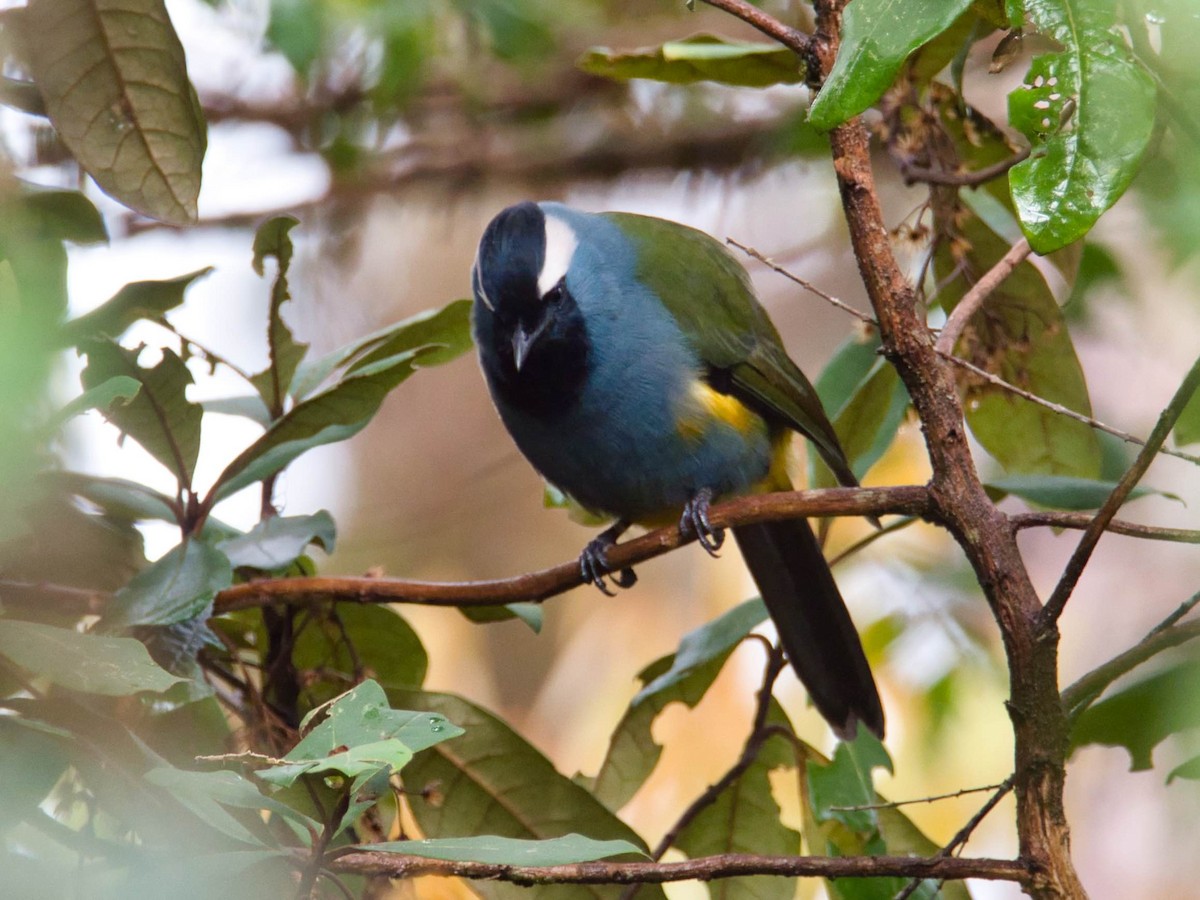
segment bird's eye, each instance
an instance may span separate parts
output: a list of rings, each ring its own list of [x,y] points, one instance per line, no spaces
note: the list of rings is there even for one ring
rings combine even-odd
[[[561,302],[566,293],[565,286],[565,279],[560,279],[560,281],[544,295],[543,300],[545,303],[554,304]]]

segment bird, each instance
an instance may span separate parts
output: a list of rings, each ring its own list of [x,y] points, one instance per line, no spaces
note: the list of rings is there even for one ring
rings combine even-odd
[[[582,578],[610,594],[606,578],[625,589],[637,579],[630,569],[611,571],[605,553],[630,526],[658,527],[676,521],[714,556],[725,536],[709,522],[710,504],[739,495],[791,489],[786,460],[793,431],[805,436],[844,487],[859,484],[816,391],[786,351],[740,262],[718,241],[702,231],[665,219],[625,212],[587,212],[555,202],[523,202],[504,208],[482,233],[472,270],[472,334],[492,402],[516,446],[543,478],[587,510],[615,519],[579,556]],[[860,723],[881,739],[884,733],[884,710],[863,646],[813,530],[804,518],[733,526],[732,531],[793,668],[818,711],[841,739],[853,739]]]

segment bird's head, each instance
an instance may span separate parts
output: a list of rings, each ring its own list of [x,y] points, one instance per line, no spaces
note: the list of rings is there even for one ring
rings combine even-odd
[[[501,211],[487,227],[480,242],[473,272],[475,315],[489,320],[492,348],[501,367],[511,375],[558,364],[563,356],[577,356],[586,352],[586,338],[581,312],[568,286],[570,267],[580,240],[574,229],[563,219],[546,213],[536,203],[524,202]]]

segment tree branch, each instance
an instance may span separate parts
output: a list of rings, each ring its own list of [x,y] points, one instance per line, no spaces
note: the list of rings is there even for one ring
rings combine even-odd
[[[1015,531],[1035,527],[1049,527],[1082,530],[1087,529],[1095,518],[1091,513],[1040,511],[1016,514],[1010,517],[1010,523]],[[1113,518],[1109,521],[1106,530],[1111,533],[1127,536],[1161,541],[1200,544],[1200,530],[1179,529],[1144,525]]]
[[[1031,870],[1019,860],[980,858],[973,859],[888,856],[825,857],[815,856],[761,856],[749,854],[724,854],[677,862],[594,862],[541,867],[442,860],[365,850],[342,855],[328,865],[335,872],[403,878],[431,875],[507,881],[522,885],[549,884],[599,884],[666,883],[689,880],[708,880],[751,875],[773,875],[787,877],[911,877],[957,879],[969,878],[1021,882],[1030,878]]]
[[[1012,168],[1029,157],[1031,150],[1026,148],[1005,159],[979,169],[950,171],[928,168],[900,162],[900,170],[907,186],[918,182],[947,186],[976,187],[1004,174]]]
[[[745,0],[703,0],[706,4],[727,12],[792,50],[802,57],[807,57],[810,47],[810,36],[781,22]]]
[[[1169,403],[1161,414],[1145,445],[1086,529],[1051,596],[1046,602],[1039,618],[1039,631],[1044,632],[1053,627],[1062,613],[1095,548],[1108,525],[1153,461],[1200,382],[1200,358],[1197,358]]]
[[[574,561],[549,569],[499,580],[445,583],[357,577],[306,577],[262,580],[236,585],[217,594],[213,614],[280,603],[293,604],[327,600],[366,603],[406,603],[442,606],[494,606],[518,602],[541,601],[582,584],[579,564]],[[842,488],[776,493],[741,497],[712,506],[710,513],[712,525],[722,528],[786,518],[828,516],[876,516],[886,514],[925,516],[929,513],[929,493],[923,485],[879,488]],[[677,526],[670,526],[613,546],[605,553],[611,568],[616,571],[655,557],[691,542],[695,538],[682,536]]]
[[[951,354],[969,319],[982,308],[984,302],[999,286],[1033,251],[1027,239],[1021,238],[1006,254],[967,291],[955,306],[936,341],[935,348],[939,354],[947,355]]]
[[[876,190],[867,131],[859,117],[836,126],[829,135],[833,163],[856,260],[879,326],[883,351],[904,382],[920,420],[931,465],[930,495],[938,518],[962,547],[998,623],[1008,661],[1010,694],[1008,708],[1014,731],[1014,784],[1017,801],[1016,821],[1020,858],[1032,866],[1025,887],[1033,895],[1046,898],[1077,898],[1085,895],[1070,856],[1069,828],[1063,804],[1068,726],[1058,691],[1058,631],[1036,629],[1041,605],[1006,517],[989,499],[977,474],[966,436],[963,410],[949,367],[942,364],[912,288],[896,260]],[[837,55],[844,0],[815,0],[817,28],[812,41],[810,85],[820,84]]]

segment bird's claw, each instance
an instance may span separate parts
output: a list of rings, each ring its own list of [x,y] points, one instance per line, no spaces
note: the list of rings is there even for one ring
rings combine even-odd
[[[709,518],[709,508],[713,498],[711,489],[706,488],[701,490],[685,505],[680,523],[681,532],[694,534],[701,547],[711,556],[716,557],[725,540],[725,533],[724,529],[713,526]]]
[[[610,568],[607,559],[607,550],[616,543],[616,538],[624,528],[614,533],[614,529],[608,529],[586,545],[579,558],[581,576],[584,583],[592,584],[608,597],[616,596],[616,592],[609,588],[607,579],[610,578],[617,588],[624,589],[632,587],[637,581],[637,576],[633,569],[628,567],[615,571]]]

